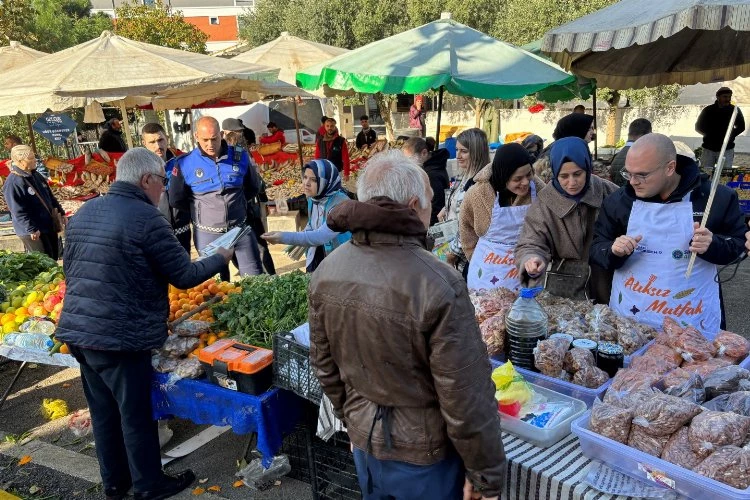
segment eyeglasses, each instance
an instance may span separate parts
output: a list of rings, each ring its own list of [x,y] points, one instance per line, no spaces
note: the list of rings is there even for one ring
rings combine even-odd
[[[168,179],[166,176],[162,176],[157,174],[149,174],[152,175],[152,176],[160,178],[163,186],[166,187],[168,183]]]
[[[623,169],[620,174],[625,180],[629,181],[632,179],[634,179],[640,183],[646,182],[649,176],[662,169],[667,167],[672,160],[671,160],[665,164],[665,165],[645,174],[632,174]]]

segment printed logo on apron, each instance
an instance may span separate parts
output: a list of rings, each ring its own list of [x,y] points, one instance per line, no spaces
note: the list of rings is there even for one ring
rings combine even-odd
[[[515,263],[514,250],[518,240],[529,205],[510,207],[500,207],[498,195],[492,210],[490,226],[486,234],[480,237],[469,264],[467,283],[469,289],[486,289],[502,287],[517,291],[521,285],[517,268]],[[536,197],[536,189],[533,180],[530,186],[532,202]]]
[[[634,202],[628,224],[627,234],[634,237],[640,234],[643,238],[634,252],[614,275],[609,306],[619,314],[660,329],[665,316],[669,316],[685,326],[690,325],[704,332],[715,333],[719,330],[721,316],[718,285],[715,281],[716,266],[698,258],[689,281],[685,277],[690,255],[689,246],[694,231],[692,205],[688,194],[681,202],[668,204],[650,203],[638,200]]]

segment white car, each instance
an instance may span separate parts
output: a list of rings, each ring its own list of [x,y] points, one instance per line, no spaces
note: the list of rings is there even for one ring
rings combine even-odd
[[[315,144],[316,140],[315,134],[306,129],[300,129],[300,137],[302,144]],[[296,129],[285,129],[284,132],[286,143],[297,144],[297,138]]]

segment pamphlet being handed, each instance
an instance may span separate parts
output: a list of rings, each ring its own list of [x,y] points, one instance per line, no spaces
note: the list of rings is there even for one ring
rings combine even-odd
[[[454,219],[451,220],[435,224],[428,229],[428,235],[434,239],[434,243],[436,247],[446,242],[453,240],[458,233],[458,220]]]
[[[243,227],[236,227],[221,236],[209,244],[200,251],[201,258],[205,258],[214,255],[219,247],[229,249],[235,246],[240,239],[250,233],[253,230],[248,226]]]

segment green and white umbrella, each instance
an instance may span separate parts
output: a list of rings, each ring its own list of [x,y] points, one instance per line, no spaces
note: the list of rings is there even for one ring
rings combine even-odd
[[[432,90],[443,89],[451,94],[488,99],[513,99],[537,92],[552,85],[561,85],[574,81],[574,77],[553,63],[510,44],[498,40],[448,18],[444,18],[369,44],[298,72],[296,76],[297,85],[308,90],[315,90],[323,86],[338,90],[351,90],[362,93],[380,93],[391,94],[406,93],[417,94]]]

